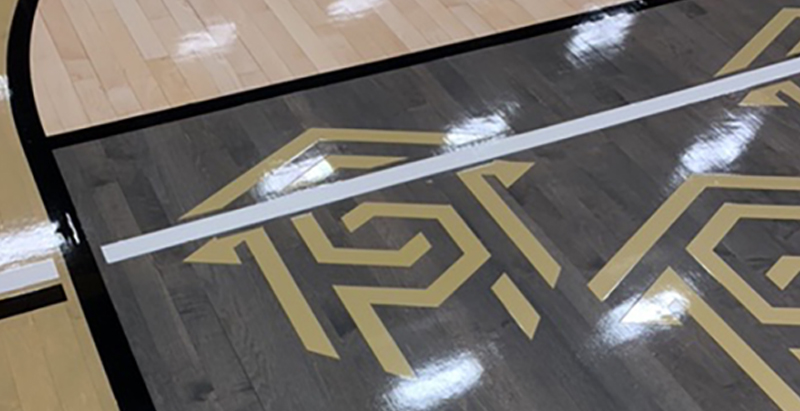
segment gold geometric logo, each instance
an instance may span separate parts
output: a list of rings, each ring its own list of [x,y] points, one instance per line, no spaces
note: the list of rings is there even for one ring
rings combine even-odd
[[[659,278],[638,300],[624,317],[622,322],[676,324],[681,322],[682,314],[693,318],[783,411],[800,410],[800,396],[733,330],[673,268],[668,266]],[[695,175],[681,185],[608,262],[589,283],[590,290],[602,301],[608,299],[635,267],[704,191],[711,189],[785,191],[800,192],[800,178],[781,177],[714,175]],[[800,206],[725,203],[687,245],[687,252],[723,287],[763,324],[794,326],[800,325],[800,308],[773,307],[713,250],[741,219],[769,220],[800,220]],[[780,289],[785,289],[800,270],[800,257],[783,255],[767,272],[767,277]],[[662,315],[651,315],[655,311]]]
[[[435,204],[362,202],[340,219],[343,226],[352,234],[375,219],[414,219],[439,224],[462,255],[424,288],[375,287],[335,285],[333,289],[385,372],[404,377],[414,377],[414,370],[374,308],[380,306],[409,307],[434,309],[441,306],[491,258],[489,252],[455,209],[449,205]],[[319,156],[297,170],[296,163],[307,161],[301,156],[322,141],[352,143],[439,146],[447,145],[449,136],[443,133],[422,133],[351,130],[312,129],[306,132],[261,162],[186,214],[183,218],[191,218],[223,209],[264,181],[277,180],[277,190],[297,189],[300,180],[323,161],[329,173],[339,169],[369,170],[405,161],[404,157],[335,154]],[[225,237],[213,239],[185,259],[186,263],[238,265],[243,264],[236,250],[239,245],[246,245],[273,291],[302,343],[308,351],[338,360],[338,353],[264,228],[258,228]],[[489,164],[458,173],[460,180],[517,247],[550,287],[555,287],[561,267],[509,207],[486,179],[495,178],[506,188],[510,187],[532,167],[533,163],[496,161]],[[424,233],[418,233],[398,249],[342,248],[334,245],[311,212],[292,218],[292,224],[318,264],[325,264],[410,269],[433,248]],[[533,339],[540,319],[538,312],[507,273],[502,272],[490,290],[527,338]]]
[[[352,234],[376,219],[409,219],[438,224],[460,251],[460,256],[428,285],[418,288],[334,285],[333,289],[376,359],[387,373],[409,378],[415,377],[414,370],[375,307],[408,307],[436,309],[457,292],[491,257],[487,249],[453,206],[441,204],[363,202],[341,217],[341,225]],[[639,297],[622,319],[624,323],[656,323],[666,325],[680,325],[685,317],[692,317],[783,411],[800,410],[800,397],[701,296],[675,269],[668,265],[655,282]],[[589,288],[599,300],[606,301],[632,271],[706,190],[747,190],[800,192],[800,178],[782,177],[717,175],[693,175],[680,186],[589,282]],[[339,354],[265,229],[260,227],[209,241],[186,259],[186,263],[242,265],[237,246],[246,245],[287,316],[300,341],[308,351],[339,360]],[[760,295],[713,250],[739,220],[800,220],[800,206],[727,203],[722,206],[689,243],[685,250],[719,283],[762,323],[784,326],[800,326],[800,308],[773,307]],[[487,164],[459,172],[458,177],[492,220],[499,226],[548,286],[554,289],[561,274],[561,266],[508,205],[489,179],[494,179],[504,188],[510,188],[534,166],[531,162],[495,161]],[[382,132],[365,130],[315,130],[302,136],[260,163],[187,214],[187,218],[224,208],[266,177],[276,176],[315,144],[324,140],[433,145],[446,143],[446,135],[433,133]],[[338,247],[331,240],[312,212],[291,218],[294,228],[318,264],[400,268],[412,270],[416,263],[435,247],[421,231],[395,249]],[[533,339],[541,316],[507,272],[498,276],[490,290],[527,338]],[[800,272],[800,256],[783,256],[765,275],[779,289],[784,290]],[[367,170],[404,161],[405,157],[344,156],[332,159],[340,167]],[[298,179],[287,179],[281,187],[288,187]],[[800,356],[800,350],[791,350],[793,354]]]
[[[746,69],[751,66],[760,55],[796,20],[800,17],[800,8],[784,8],[753,37],[714,77],[726,75]],[[762,106],[787,107],[788,103],[779,96],[783,95],[800,104],[800,87],[795,82],[787,80],[750,91],[740,103],[741,106]],[[787,57],[797,56],[800,52],[800,42],[788,52]]]

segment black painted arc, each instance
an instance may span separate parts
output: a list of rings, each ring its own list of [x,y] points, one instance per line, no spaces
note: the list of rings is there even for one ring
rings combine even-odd
[[[30,51],[33,23],[38,0],[19,0],[13,19],[9,37],[7,62],[9,87],[12,91],[10,99],[13,117],[29,164],[50,220],[58,224],[59,230],[67,240],[62,247],[63,254],[87,321],[117,402],[121,411],[155,411],[155,408],[116,313],[88,244],[65,184],[52,151],[37,143],[46,138],[40,121],[35,103],[30,72]]]
[[[61,134],[50,137],[46,142],[49,148],[56,149],[112,136],[230,108],[253,102],[267,99],[400,69],[444,58],[523,40],[572,27],[620,13],[632,13],[667,4],[674,3],[681,0],[638,0],[520,28],[463,42],[451,44],[352,67],[302,78],[295,80],[219,97],[213,99],[186,105]]]
[[[63,289],[60,285],[56,285],[19,296],[6,299],[0,301],[0,320],[11,317],[30,312],[66,301],[66,297]]]

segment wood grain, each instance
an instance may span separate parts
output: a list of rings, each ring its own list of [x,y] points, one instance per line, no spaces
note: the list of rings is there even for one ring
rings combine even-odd
[[[496,2],[483,0],[390,0],[384,1],[302,0],[41,0],[34,29],[32,51],[32,73],[38,107],[46,133],[52,135],[242,91],[467,40],[559,18],[595,7],[610,6],[624,0],[505,0]]]
[[[242,264],[185,263],[206,241],[197,241],[118,264],[105,264],[99,246],[178,224],[186,213],[312,127],[424,131],[500,139],[710,81],[746,40],[786,4],[783,0],[746,1],[688,0],[632,14],[621,14],[546,35],[329,86],[316,88],[57,150],[56,156],[82,223],[145,378],[161,410],[229,408],[339,410],[368,409],[563,410],[633,411],[780,410],[756,381],[696,319],[675,326],[621,324],[619,320],[670,265],[778,375],[796,391],[800,365],[788,349],[797,347],[797,327],[762,325],[685,251],[686,245],[723,202],[800,205],[800,194],[715,189],[703,194],[669,230],[607,301],[600,301],[587,284],[691,173],[800,176],[797,107],[767,109],[738,106],[742,92],[548,146],[525,150],[502,160],[534,165],[513,183],[489,175],[484,181],[562,268],[554,288],[455,173],[446,173],[310,210],[334,247],[397,250],[421,232],[433,247],[410,268],[319,263],[289,217],[266,222],[263,226],[341,359],[337,360],[307,351],[246,244],[234,249]],[[452,205],[492,257],[438,309],[379,306],[378,314],[420,378],[408,381],[385,372],[332,286],[423,288],[464,254],[437,222],[380,217],[351,232],[341,217],[364,202]],[[732,232],[718,250],[746,280],[776,305],[795,308],[800,302],[796,281],[784,291],[772,285],[763,273],[780,255],[798,255],[797,221],[751,221]],[[459,148],[391,144],[339,143],[328,140],[295,159],[294,165],[331,155],[352,154],[405,157],[412,161]],[[533,340],[521,330],[490,290],[504,272],[540,316]],[[418,400],[436,373],[463,376],[480,369],[475,385],[437,402]],[[447,7],[470,5],[472,12],[456,15],[469,30],[491,27],[514,13],[507,3],[491,2],[481,15],[467,2],[448,2]],[[415,0],[391,2],[398,10],[378,17],[400,27],[397,12],[425,39],[424,25],[415,25],[409,16],[427,10]],[[763,64],[784,60],[798,38],[787,34],[762,55]],[[224,210],[232,210],[273,197],[251,189]],[[304,2],[299,15],[319,18],[319,3]],[[356,53],[378,52],[373,43],[350,44]],[[438,26],[441,20],[426,14],[444,39],[458,34]],[[322,183],[359,174],[353,170],[335,173]],[[619,36],[586,46],[615,27]],[[259,181],[269,187],[271,174]]]

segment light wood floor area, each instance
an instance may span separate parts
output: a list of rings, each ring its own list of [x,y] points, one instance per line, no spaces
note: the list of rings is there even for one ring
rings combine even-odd
[[[36,99],[46,133],[52,135],[289,80],[475,38],[619,3],[624,0],[41,0],[32,39],[32,73]]]
[[[46,227],[50,222],[31,173],[12,119],[6,88],[0,88],[0,193],[0,237],[3,247],[0,251],[0,275],[5,275],[7,268],[49,259],[54,261],[67,297],[66,302],[17,316],[0,320],[0,411],[113,411],[118,409],[65,264],[58,248],[38,231],[37,227]],[[0,78],[6,79],[6,54],[10,23],[17,1],[0,2]],[[1,300],[9,295],[0,295]]]
[[[71,303],[63,303],[0,321],[0,410],[7,411],[51,410],[56,411],[104,411],[117,409],[84,322],[71,317]]]

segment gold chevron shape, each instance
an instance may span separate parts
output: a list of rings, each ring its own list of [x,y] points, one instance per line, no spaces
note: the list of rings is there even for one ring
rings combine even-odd
[[[783,82],[767,86],[753,90],[740,102],[739,106],[758,107],[788,107],[789,104],[780,96],[783,95],[800,104],[800,87],[792,81],[785,81]]]
[[[442,133],[369,130],[345,129],[321,129],[311,128],[266,158],[181,217],[182,220],[221,210],[246,193],[266,177],[274,174],[320,142],[337,142],[441,146],[448,142],[448,133]],[[332,169],[358,169],[367,170],[395,163],[406,159],[402,157],[329,155],[324,158]]]
[[[729,74],[745,69],[751,65],[778,37],[782,33],[797,19],[800,18],[800,8],[795,8],[789,7],[783,9],[771,20],[714,76],[717,77]],[[790,57],[800,54],[800,42],[792,48],[788,54]]]
[[[588,286],[599,300],[605,301],[641,260],[644,256],[690,206],[705,190],[715,188],[733,190],[762,190],[785,191],[800,191],[800,178],[785,177],[720,175],[693,175],[682,184],[656,211],[591,280]]]

